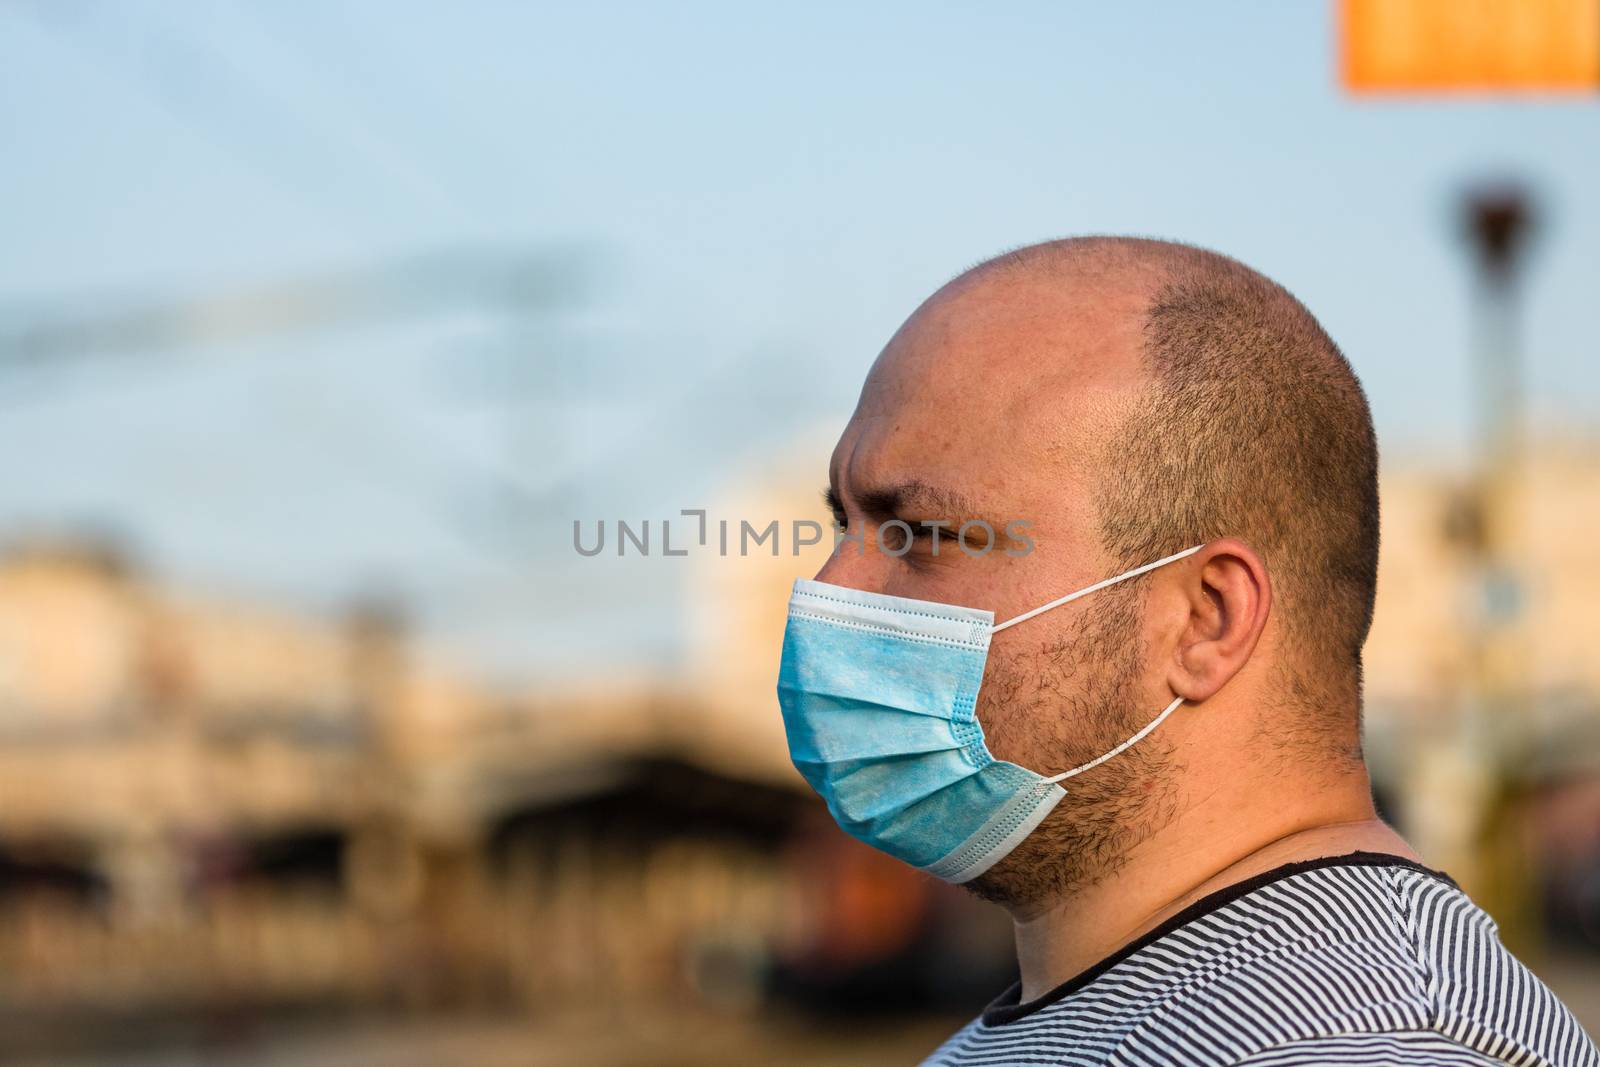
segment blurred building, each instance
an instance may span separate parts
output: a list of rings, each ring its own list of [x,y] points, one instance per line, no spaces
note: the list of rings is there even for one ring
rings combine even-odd
[[[356,607],[341,621],[298,618],[164,590],[110,553],[59,546],[16,550],[0,561],[0,1042],[19,1020],[132,1008],[242,1011],[300,1005],[518,1004],[536,1012],[595,997],[739,1012],[775,995],[821,1005],[973,1005],[1006,979],[1007,931],[997,914],[844,838],[788,766],[772,691],[790,581],[816,572],[827,545],[782,551],[696,561],[684,669],[672,679],[616,672],[576,688],[497,693],[440,669],[407,643],[403,617],[377,603]],[[1490,609],[1460,547],[1459,478],[1447,468],[1415,463],[1386,471],[1379,609],[1368,653],[1369,748],[1385,805],[1420,842],[1514,842],[1551,936],[1575,944],[1600,944],[1600,660],[1586,648],[1588,607],[1600,597],[1600,559],[1590,534],[1600,516],[1600,446],[1548,443],[1531,460],[1521,512],[1525,565]],[[1466,739],[1498,757],[1496,777],[1461,755],[1469,612],[1511,611],[1524,636],[1526,704]],[[713,515],[822,518],[813,494],[815,451],[752,471]],[[1475,789],[1512,790],[1496,827],[1451,824],[1458,799]]]
[[[537,1013],[584,1001],[675,1003],[710,1010],[748,1011],[776,992],[822,999],[851,981],[915,994],[945,971],[918,965],[930,951],[972,956],[962,940],[927,937],[949,909],[916,876],[839,834],[792,774],[780,774],[771,753],[770,696],[738,717],[761,725],[744,733],[697,684],[617,675],[558,692],[492,693],[432,667],[407,646],[400,618],[370,605],[332,623],[181,596],[155,586],[112,553],[55,545],[14,551],[0,562],[0,1049],[39,1040],[38,1028],[83,1015],[259,1013],[305,1008],[515,1004]],[[995,958],[980,941],[974,965],[955,969],[988,992]]]
[[[1385,805],[1425,856],[1457,877],[1501,923],[1503,936],[1530,957],[1548,948],[1600,947],[1600,658],[1592,652],[1592,605],[1600,590],[1600,557],[1591,531],[1600,515],[1600,442],[1547,436],[1520,467],[1494,520],[1504,529],[1512,560],[1502,573],[1484,573],[1472,548],[1477,535],[1466,473],[1418,463],[1388,472],[1383,489],[1383,539],[1377,615],[1366,650],[1368,751]],[[1486,649],[1474,642],[1489,622],[1502,636]],[[1483,690],[1484,676],[1496,678],[1499,692]]]

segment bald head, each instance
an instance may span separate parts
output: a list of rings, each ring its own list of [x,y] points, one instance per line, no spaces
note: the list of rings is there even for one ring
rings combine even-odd
[[[1373,613],[1378,545],[1377,453],[1367,402],[1349,364],[1306,308],[1282,287],[1228,257],[1189,246],[1145,239],[1094,237],[1041,243],[996,257],[959,276],[928,300],[890,342],[869,378],[858,415],[869,438],[936,457],[978,452],[986,459],[980,472],[960,475],[1034,515],[1068,518],[1093,530],[1112,573],[1206,541],[1235,536],[1252,546],[1270,566],[1281,649],[1277,687],[1286,703],[1345,709],[1359,705],[1360,653]],[[877,449],[857,449],[856,456],[883,458]],[[1347,722],[1335,732],[1353,742]]]

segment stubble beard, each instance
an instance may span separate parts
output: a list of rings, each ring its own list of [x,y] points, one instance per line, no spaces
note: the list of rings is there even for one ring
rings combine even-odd
[[[1139,640],[1144,590],[1137,588],[1111,590],[1066,633],[1055,635],[1047,645],[1019,645],[1007,654],[992,655],[978,706],[993,752],[1047,776],[1095,759],[1143,728],[1160,709],[1145,708],[1137,690],[1143,652]],[[1068,794],[1010,854],[965,887],[981,898],[1013,908],[1030,909],[1059,900],[1116,872],[1127,862],[1130,851],[1164,825],[1172,815],[1173,753],[1154,735],[1111,760],[1062,784]]]

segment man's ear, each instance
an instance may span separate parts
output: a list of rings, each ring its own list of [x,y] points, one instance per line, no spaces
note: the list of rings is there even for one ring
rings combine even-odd
[[[1169,680],[1170,689],[1190,703],[1206,700],[1222,689],[1248,662],[1265,627],[1272,603],[1270,579],[1264,562],[1250,546],[1234,537],[1210,542],[1180,571],[1182,603],[1187,609],[1187,617],[1181,620]]]

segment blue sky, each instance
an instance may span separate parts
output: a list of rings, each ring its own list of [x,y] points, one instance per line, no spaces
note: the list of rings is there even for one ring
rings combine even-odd
[[[0,335],[50,312],[90,317],[138,301],[178,304],[258,284],[378,268],[444,248],[571,256],[582,265],[583,295],[561,310],[523,317],[472,304],[305,333],[227,338],[172,351],[128,351],[43,370],[0,367],[0,534],[97,526],[120,530],[163,580],[320,611],[369,586],[393,587],[414,606],[428,638],[487,671],[522,677],[614,657],[666,663],[676,654],[682,572],[615,561],[577,569],[568,544],[573,515],[645,516],[696,503],[810,426],[842,422],[874,352],[922,296],[968,264],[1007,246],[1074,232],[1127,232],[1185,239],[1232,253],[1289,285],[1322,319],[1367,383],[1386,454],[1460,454],[1468,424],[1469,280],[1451,209],[1471,179],[1516,174],[1538,190],[1546,219],[1529,278],[1526,339],[1531,403],[1542,423],[1586,430],[1600,418],[1594,295],[1600,292],[1600,102],[1349,99],[1336,85],[1331,5],[1301,4],[734,5],[10,2],[0,11]]]

